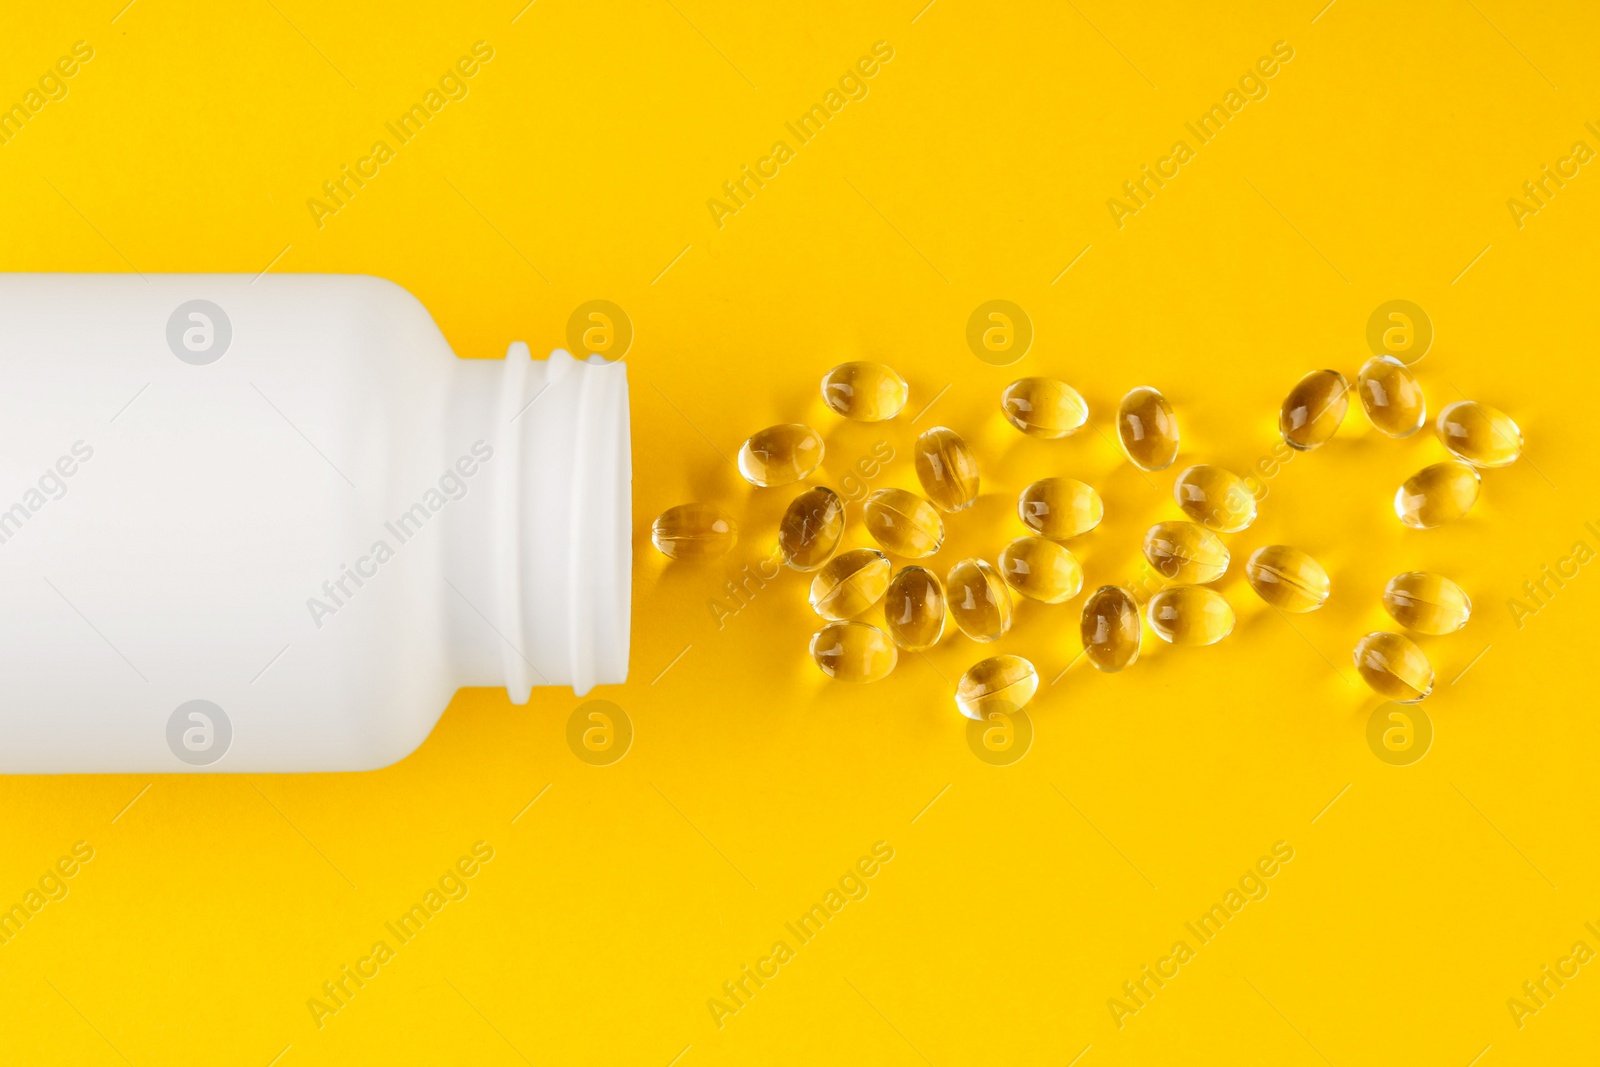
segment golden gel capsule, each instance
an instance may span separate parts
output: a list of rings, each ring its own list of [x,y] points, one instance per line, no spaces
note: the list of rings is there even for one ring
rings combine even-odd
[[[1086,599],[1081,618],[1081,638],[1086,656],[1097,669],[1106,672],[1117,672],[1134,663],[1139,655],[1142,631],[1137,602],[1128,590],[1113,586],[1103,586]]]
[[[824,452],[823,440],[814,430],[802,424],[780,424],[759,431],[744,442],[738,454],[738,466],[741,474],[749,482],[760,487],[772,487],[790,484],[806,477],[821,464]]]
[[[1471,617],[1472,605],[1467,593],[1451,579],[1429,572],[1408,572],[1396,576],[1387,583],[1382,596],[1384,607],[1395,620],[1409,630],[1428,635],[1444,635],[1453,633],[1463,628]]]
[[[1208,464],[1198,464],[1185,469],[1174,482],[1174,497],[1179,507],[1191,518],[1214,531],[1233,533],[1246,529],[1256,518],[1256,499],[1244,480],[1224,468]]]
[[[1479,468],[1498,468],[1512,464],[1522,454],[1523,440],[1520,429],[1512,419],[1497,409],[1477,402],[1463,401],[1446,406],[1439,414],[1435,426],[1438,438],[1452,454]]]
[[[1103,517],[1103,503],[1098,493],[1091,487],[1075,479],[1058,477],[1042,479],[1026,487],[1019,497],[1018,512],[1022,523],[1035,533],[1052,540],[1066,540],[1088,532],[1099,525]]]
[[[1152,630],[1169,644],[1203,646],[1214,644],[1230,634],[1234,628],[1235,616],[1230,604],[1222,594],[1206,586],[1180,585],[1161,590],[1152,596],[1147,606],[1147,613]]]
[[[1333,436],[1342,422],[1348,409],[1348,382],[1341,373],[1333,370],[1318,370],[1305,375],[1293,388],[1283,403],[1280,415],[1280,431],[1285,442],[1295,449],[1307,451],[1317,448]]]
[[[1038,688],[1038,675],[1032,663],[1020,656],[1002,655],[983,660],[969,668],[958,682],[956,697],[957,708],[969,719],[984,721],[993,713],[1010,714],[1019,710],[1031,700]]]
[[[889,552],[911,558],[921,558],[934,554],[941,547],[945,533],[943,523],[936,509],[924,499],[902,489],[887,488],[874,491],[867,498],[864,509],[864,521],[869,533]]]
[[[800,494],[789,505],[780,523],[778,537],[779,547],[787,565],[796,571],[807,572],[820,568],[832,557],[842,538],[845,526],[843,502],[835,492],[825,487],[815,487]]]
[[[1477,471],[1465,462],[1447,461],[1424,468],[1406,480],[1396,493],[1394,504],[1397,515],[1406,525],[1416,528],[1431,528],[1462,517],[1469,512],[1478,498],[1480,481]]]
[[[1405,438],[1416,432],[1426,421],[1426,400],[1421,387],[1408,367],[1392,356],[1380,355],[1368,360],[1361,368],[1358,377],[1357,390],[1366,415],[1375,428],[1390,437]]]
[[[884,594],[890,578],[890,565],[886,555],[874,549],[861,548],[844,552],[830,560],[813,579],[810,591],[810,605],[824,619],[841,620],[857,616],[876,603]]]
[[[935,505],[946,512],[957,512],[967,509],[976,501],[979,491],[979,473],[977,461],[968,445],[956,432],[943,426],[930,428],[919,436],[914,447],[914,463],[919,480],[925,492]]]
[[[1429,695],[1433,686],[1433,671],[1425,654],[1412,640],[1398,633],[1378,631],[1366,634],[1354,647],[1354,663],[1362,679],[1377,693],[1399,703],[1415,703]]]
[[[651,537],[653,545],[664,555],[673,560],[707,560],[725,555],[737,541],[737,527],[733,519],[714,505],[699,503],[676,505],[662,513],[653,523]]]
[[[1203,527],[1191,522],[1169,521],[1153,525],[1145,535],[1142,548],[1146,559],[1157,572],[1170,581],[1188,584],[1206,584],[1217,580],[1225,573],[1230,561],[1230,552],[1215,534]]]
[[[1083,426],[1088,416],[1087,404],[1079,393],[1065,382],[1048,378],[1024,378],[1011,383],[1002,393],[1001,406],[1006,418],[1020,431],[1030,436],[1053,439],[1069,436]]]
[[[899,647],[913,651],[932,647],[942,638],[947,615],[945,594],[938,578],[931,572],[919,566],[909,566],[897,573],[891,581],[885,594],[884,613],[889,634]]]
[[[829,408],[843,417],[862,422],[877,422],[891,419],[898,415],[907,401],[908,389],[906,381],[891,367],[878,362],[858,361],[837,365],[823,377],[821,384],[823,399]]]
[[[810,654],[823,673],[834,680],[855,683],[867,683],[880,680],[892,672],[897,662],[897,650],[887,634],[872,625],[853,621],[835,621],[824,626],[811,636]]]
[[[1007,632],[1011,626],[1013,607],[1011,596],[1004,583],[989,563],[980,559],[962,559],[951,568],[946,579],[947,603],[950,614],[963,634],[974,640],[986,642],[996,640]]]
[[[1160,392],[1150,387],[1138,387],[1127,393],[1120,402],[1117,426],[1121,446],[1131,463],[1146,471],[1159,471],[1167,468],[1176,458],[1179,446],[1179,432],[1177,420],[1170,404]]]
[[[1026,536],[1013,541],[1002,550],[999,559],[999,570],[1008,586],[1020,594],[1045,603],[1060,603],[1072,598],[1082,589],[1083,568],[1071,551],[1053,541],[1037,536]]]
[[[1315,559],[1303,551],[1288,545],[1269,545],[1256,550],[1246,563],[1246,575],[1250,585],[1264,601],[1286,612],[1297,613],[1310,612],[1323,606],[1330,593],[1330,580],[1326,572]]]

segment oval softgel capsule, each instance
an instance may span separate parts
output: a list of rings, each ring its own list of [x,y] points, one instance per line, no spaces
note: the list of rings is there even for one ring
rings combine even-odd
[[[1458,458],[1479,468],[1497,468],[1511,465],[1523,452],[1523,437],[1519,427],[1508,415],[1488,405],[1471,401],[1463,401],[1448,405],[1438,415],[1435,426],[1439,441]]]
[[[1159,390],[1149,387],[1139,387],[1127,392],[1119,406],[1117,428],[1120,443],[1125,454],[1134,465],[1148,472],[1164,470],[1174,462],[1178,453],[1180,436],[1177,418],[1171,405]]]
[[[1086,599],[1080,621],[1080,634],[1085,654],[1092,665],[1101,671],[1112,673],[1120,671],[1133,664],[1139,657],[1142,630],[1138,603],[1130,591],[1122,587],[1102,586]]]
[[[1084,425],[1088,417],[1088,407],[1082,396],[1071,386],[1060,380],[1048,378],[1024,378],[1011,383],[1002,393],[1001,408],[1006,418],[1016,429],[1030,436],[1047,439],[1056,439],[1072,435]]]
[[[1405,525],[1419,529],[1431,528],[1460,519],[1470,512],[1478,499],[1481,479],[1476,469],[1465,462],[1447,461],[1428,466],[1407,479],[1397,491],[1394,500],[1395,513]]]
[[[822,438],[816,431],[803,424],[778,424],[757,432],[743,443],[738,453],[737,466],[742,476],[753,485],[764,488],[788,485],[806,478],[821,464],[825,452]]]
[[[1325,369],[1308,373],[1293,388],[1283,403],[1280,414],[1280,432],[1285,442],[1297,450],[1308,451],[1320,447],[1336,433],[1348,409],[1350,385],[1339,371]]]
[[[877,422],[892,419],[900,413],[908,398],[908,383],[892,368],[880,362],[857,361],[842,364],[831,369],[822,379],[821,388],[824,401],[831,410],[844,417],[861,422]]]

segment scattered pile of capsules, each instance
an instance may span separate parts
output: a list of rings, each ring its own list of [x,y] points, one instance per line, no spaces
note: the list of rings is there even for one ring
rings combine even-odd
[[[915,469],[925,497],[896,487],[876,490],[865,499],[863,524],[880,547],[838,551],[845,531],[845,502],[829,487],[807,488],[789,504],[778,529],[778,545],[787,567],[814,575],[808,600],[825,624],[810,638],[810,654],[830,678],[853,682],[879,681],[895,668],[899,650],[921,651],[943,639],[947,618],[975,642],[992,642],[1010,630],[1014,593],[1052,605],[1070,600],[1083,589],[1083,568],[1064,542],[1089,532],[1103,520],[1103,502],[1094,488],[1072,478],[1047,477],[1024,488],[1017,514],[1029,532],[1001,549],[997,567],[980,558],[961,559],[941,578],[921,565],[892,568],[889,555],[917,560],[936,554],[945,539],[944,518],[972,507],[979,494],[979,467],[971,448],[955,431],[941,425],[921,433],[914,447]],[[1256,498],[1243,478],[1217,465],[1196,464],[1178,474],[1173,489],[1177,505],[1192,521],[1159,521],[1143,537],[1143,556],[1170,584],[1150,597],[1144,613],[1157,637],[1176,645],[1211,645],[1233,632],[1234,612],[1224,596],[1211,587],[1228,569],[1231,554],[1219,535],[1243,531],[1256,519]],[[1485,404],[1466,400],[1444,407],[1433,424],[1439,439],[1456,459],[1427,466],[1403,482],[1393,501],[1399,520],[1414,528],[1431,528],[1466,515],[1480,495],[1480,468],[1506,467],[1522,455],[1522,432],[1507,415]],[[1140,606],[1130,590],[1108,584],[1087,596],[1080,616],[1084,654],[1099,671],[1118,672],[1138,660],[1142,632]],[[1403,629],[1430,636],[1456,633],[1471,617],[1471,599],[1455,581],[1432,572],[1409,572],[1390,579],[1381,600]],[[1245,565],[1248,583],[1263,600],[1284,613],[1319,609],[1330,597],[1330,576],[1312,556],[1287,544],[1255,550]],[[1409,437],[1427,424],[1426,398],[1410,368],[1391,356],[1377,356],[1361,367],[1355,390],[1373,427],[1393,438]],[[1376,631],[1361,637],[1353,651],[1361,678],[1378,694],[1402,704],[1420,701],[1433,690],[1433,670],[1421,647],[1400,632]],[[1350,384],[1337,370],[1316,370],[1302,377],[1283,402],[1278,426],[1285,443],[1298,451],[1314,450],[1333,437],[1348,412]],[[823,439],[807,425],[783,424],[757,431],[739,449],[738,470],[755,487],[781,487],[806,479],[824,459]],[[877,423],[898,416],[909,397],[905,379],[881,362],[849,362],[829,370],[820,383],[826,406],[847,419]],[[1063,439],[1086,425],[1089,412],[1083,397],[1065,381],[1023,377],[1001,392],[1001,410],[1014,428],[1036,438]],[[1148,473],[1167,469],[1177,458],[1180,431],[1173,408],[1159,390],[1140,386],[1122,398],[1117,417],[1118,440],[1129,461]],[[1037,669],[1024,657],[1002,655],[981,660],[963,674],[955,691],[958,709],[973,720],[1024,706],[1038,689]],[[671,560],[714,559],[728,552],[738,538],[735,521],[714,505],[693,502],[671,508],[654,521],[652,543]],[[885,629],[857,619],[882,601]]]

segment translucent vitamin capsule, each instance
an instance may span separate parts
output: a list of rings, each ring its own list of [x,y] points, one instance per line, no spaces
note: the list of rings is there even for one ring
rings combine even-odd
[[[1380,355],[1368,360],[1359,371],[1357,389],[1364,411],[1374,427],[1391,437],[1402,438],[1415,433],[1426,421],[1426,401],[1422,388],[1408,367],[1392,356]]]
[[[1045,603],[1061,603],[1075,596],[1082,589],[1083,568],[1071,551],[1053,541],[1037,536],[1026,536],[1013,541],[1002,550],[999,559],[999,570],[1007,584],[1020,594]]]
[[[1397,515],[1406,525],[1416,528],[1431,528],[1464,516],[1473,506],[1478,498],[1480,481],[1477,471],[1465,462],[1447,461],[1424,468],[1406,480],[1396,493],[1394,504]]]
[[[1408,572],[1396,576],[1387,583],[1382,596],[1384,607],[1395,620],[1409,630],[1428,635],[1445,635],[1461,630],[1471,617],[1472,605],[1467,593],[1451,579],[1428,572]]]
[[[977,462],[966,442],[953,430],[942,426],[930,428],[919,436],[914,447],[914,462],[919,480],[925,492],[935,505],[946,512],[955,512],[967,509],[976,501],[979,490],[979,472]]]
[[[1160,392],[1150,387],[1138,387],[1127,393],[1120,402],[1117,426],[1120,443],[1129,460],[1144,471],[1165,470],[1176,458],[1179,446],[1179,427],[1172,407]]]
[[[888,632],[899,647],[914,651],[928,648],[938,643],[943,635],[947,615],[945,594],[938,579],[933,573],[919,566],[911,566],[903,569],[892,579],[885,594],[884,611]]]
[[[1235,616],[1230,604],[1223,595],[1210,587],[1197,585],[1179,585],[1160,590],[1152,596],[1147,606],[1147,613],[1152,630],[1170,644],[1200,646],[1214,644],[1230,634],[1234,628]]]
[[[947,603],[949,612],[963,634],[974,640],[987,642],[995,640],[1006,633],[1011,626],[1013,607],[1011,596],[1003,581],[988,562],[980,559],[962,559],[951,568],[946,579]]]
[[[1377,693],[1399,703],[1415,703],[1429,695],[1433,686],[1433,671],[1425,654],[1412,640],[1398,633],[1378,631],[1366,634],[1354,647],[1354,663],[1362,679]]]
[[[733,519],[714,505],[699,503],[676,505],[662,513],[653,523],[651,535],[652,543],[664,555],[673,560],[707,560],[725,555],[737,541],[737,527]]]
[[[1038,688],[1038,675],[1032,663],[1015,655],[1001,655],[982,660],[967,670],[958,682],[956,697],[957,708],[969,719],[984,721],[993,713],[1012,714],[1032,700]]]
[[[1203,584],[1215,581],[1225,573],[1230,561],[1230,552],[1214,533],[1194,523],[1179,521],[1159,522],[1148,530],[1143,541],[1143,552],[1150,565],[1161,575],[1171,581],[1189,584]]]
[[[1295,449],[1307,451],[1317,448],[1334,435],[1344,418],[1348,408],[1348,382],[1341,373],[1333,370],[1318,370],[1305,375],[1293,388],[1283,403],[1280,415],[1280,431],[1285,442]]]
[[[744,442],[738,454],[738,467],[745,480],[759,487],[772,487],[790,484],[806,477],[821,464],[824,453],[823,439],[813,430],[802,424],[780,424],[759,431]]]
[[[842,538],[845,526],[843,502],[833,490],[825,487],[815,487],[800,494],[789,505],[780,523],[778,537],[779,546],[786,564],[797,571],[808,572],[822,567],[834,554]]]
[[[1207,464],[1198,464],[1181,471],[1174,484],[1174,497],[1179,507],[1191,518],[1214,531],[1232,533],[1246,529],[1256,518],[1256,499],[1245,481],[1225,468]]]
[[[1523,445],[1523,438],[1519,427],[1511,418],[1493,407],[1473,401],[1462,401],[1447,406],[1438,415],[1435,426],[1438,437],[1448,450],[1461,459],[1479,468],[1495,468],[1508,466],[1521,456]]]
[[[1024,489],[1019,498],[1018,510],[1022,523],[1035,533],[1053,540],[1066,540],[1088,532],[1098,525],[1103,517],[1103,503],[1098,493],[1090,486],[1071,478],[1047,478],[1033,483]]]
[[[842,620],[857,616],[877,602],[884,594],[890,578],[890,565],[886,555],[874,549],[861,548],[844,552],[830,560],[813,579],[810,591],[810,603],[814,610],[825,619]]]
[[[1117,672],[1134,663],[1139,655],[1142,633],[1137,602],[1128,590],[1113,586],[1103,586],[1086,599],[1081,619],[1081,637],[1086,656],[1097,669],[1106,672]]]
[[[893,671],[899,654],[889,636],[875,626],[856,621],[836,621],[829,623],[813,634],[810,643],[810,654],[823,673],[834,680],[855,683],[867,683],[880,680]]]
[[[902,489],[887,488],[874,491],[868,496],[864,509],[864,521],[869,533],[889,552],[911,558],[921,558],[934,554],[941,547],[945,533],[943,523],[936,509],[924,499]]]
[[[1031,436],[1053,439],[1069,436],[1083,426],[1088,416],[1087,404],[1079,393],[1065,382],[1048,378],[1024,378],[1011,383],[1002,393],[1001,407],[1007,419],[1020,431]]]
[[[1293,612],[1315,611],[1328,601],[1328,574],[1316,560],[1292,545],[1267,545],[1254,551],[1244,566],[1244,574],[1257,595],[1274,607]]]
[[[904,408],[908,395],[907,383],[894,369],[882,363],[858,360],[836,366],[823,377],[821,384],[823,398],[828,407],[839,415],[860,422],[878,422],[894,418]]]

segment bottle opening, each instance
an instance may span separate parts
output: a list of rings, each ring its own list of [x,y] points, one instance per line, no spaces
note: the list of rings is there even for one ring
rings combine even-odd
[[[508,351],[501,387],[500,412],[512,431],[509,462],[501,469],[502,488],[496,547],[506,584],[502,613],[506,688],[513,703],[527,703],[533,685],[570,685],[580,697],[597,684],[619,684],[626,679],[630,643],[632,532],[629,403],[625,364],[593,356],[582,363],[558,348],[544,361],[534,362],[525,343],[517,342]]]

